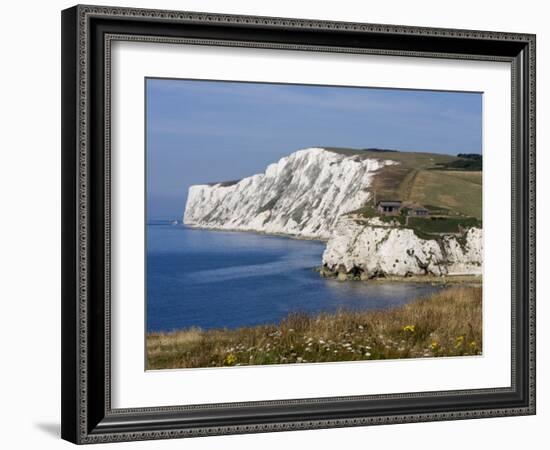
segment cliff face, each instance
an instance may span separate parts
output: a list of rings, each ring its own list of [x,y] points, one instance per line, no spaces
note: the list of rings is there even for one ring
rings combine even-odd
[[[372,194],[368,190],[375,172],[385,165],[396,163],[379,159],[363,159],[353,156],[346,156],[318,148],[310,148],[295,152],[268,166],[265,173],[245,178],[234,184],[196,185],[190,187],[183,220],[184,224],[203,228],[261,232],[317,239],[328,239],[337,220],[341,215],[363,206]]]
[[[482,274],[482,229],[470,228],[458,235],[454,234],[441,235],[432,239],[420,239],[412,229],[391,225],[375,217],[365,220],[348,213],[364,206],[371,197],[370,188],[378,170],[387,165],[398,163],[380,158],[367,158],[333,152],[318,148],[309,148],[294,153],[267,167],[265,173],[254,175],[233,183],[219,183],[212,185],[196,185],[190,187],[183,222],[187,225],[201,228],[261,232],[306,238],[328,240],[324,253],[322,274],[365,279],[385,275],[405,276],[430,274],[437,275]]]
[[[375,219],[366,223],[359,223],[351,217],[342,217],[338,222],[323,254],[323,273],[342,276],[350,275],[364,279],[384,275],[402,276],[431,274],[436,275],[480,275],[482,271],[482,230],[478,228],[471,228],[458,235],[446,235],[436,239],[425,240],[417,237],[412,229],[380,226],[380,222]]]

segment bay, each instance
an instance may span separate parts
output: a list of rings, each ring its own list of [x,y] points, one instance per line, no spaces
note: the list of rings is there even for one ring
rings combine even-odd
[[[334,312],[342,308],[352,310],[368,310],[393,308],[437,291],[440,287],[422,283],[388,282],[342,282],[332,279],[324,279],[313,269],[320,265],[325,243],[250,233],[202,230],[171,224],[167,221],[152,221],[147,224],[146,305],[146,327],[148,332],[165,331],[195,327],[206,329],[219,328],[233,328],[278,322],[292,312],[305,312],[311,314],[322,312]]]

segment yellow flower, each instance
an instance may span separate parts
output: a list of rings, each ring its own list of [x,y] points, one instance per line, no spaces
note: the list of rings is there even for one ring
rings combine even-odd
[[[414,333],[415,331],[415,325],[407,325],[403,327],[403,331],[408,332]]]
[[[225,364],[228,365],[232,365],[236,362],[237,358],[236,357],[233,353],[230,353],[226,356],[225,360]]]
[[[455,341],[455,348],[460,348],[463,344],[465,338],[462,334],[462,336],[457,337]]]
[[[438,350],[439,346],[439,344],[435,341],[431,343],[431,347],[432,351],[434,351]]]
[[[475,341],[471,341],[469,344],[469,346],[473,349],[475,349],[477,345]]]

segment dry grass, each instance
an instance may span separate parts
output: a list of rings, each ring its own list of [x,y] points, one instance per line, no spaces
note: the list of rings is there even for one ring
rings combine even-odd
[[[482,171],[465,171],[453,170],[451,171],[446,171],[450,177],[458,178],[459,179],[472,183],[479,185],[482,185]],[[436,171],[439,172],[441,171]]]
[[[396,154],[398,158],[388,153],[388,159],[398,160],[401,164],[386,166],[377,172],[370,188],[376,195],[377,200],[389,199],[407,201],[444,208],[455,214],[475,217],[481,220],[482,210],[482,171],[436,170],[437,164],[448,161],[439,157],[427,157],[431,154],[408,154],[409,158],[404,158],[405,154]]]
[[[475,217],[481,220],[482,212],[482,187],[481,182],[482,172],[451,171],[421,170],[415,178],[407,200],[426,205],[434,205],[447,208],[451,210],[467,216]]]
[[[482,349],[482,292],[480,287],[462,287],[451,287],[431,296],[392,310],[361,312],[340,311],[334,314],[322,314],[315,316],[299,313],[291,314],[278,325],[267,325],[229,330],[211,330],[205,331],[195,328],[169,333],[152,333],[147,336],[147,369],[191,368],[228,366],[391,359],[445,356],[479,355]]]

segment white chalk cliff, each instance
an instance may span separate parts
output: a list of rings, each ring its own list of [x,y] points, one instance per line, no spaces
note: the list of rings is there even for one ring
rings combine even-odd
[[[348,156],[319,148],[308,148],[294,153],[267,167],[264,173],[251,176],[236,182],[198,185],[190,186],[183,221],[185,225],[201,228],[259,232],[328,241],[323,257],[323,274],[350,274],[364,279],[382,275],[395,275],[399,276],[429,274],[439,275],[480,274],[482,258],[482,230],[477,228],[466,229],[460,236],[448,235],[428,240],[419,238],[412,229],[389,226],[376,218],[363,221],[347,214],[365,205],[371,199],[372,193],[369,189],[378,170],[386,165],[398,163],[382,158],[362,158],[356,155]]]
[[[458,236],[451,234],[428,240],[417,237],[412,229],[383,226],[374,226],[349,217],[342,217],[338,222],[323,254],[323,270],[328,274],[350,274],[363,279],[384,275],[402,276],[431,274],[436,276],[447,275],[480,275],[482,268],[482,230],[478,228],[470,228]]]
[[[184,215],[184,224],[197,227],[224,230],[253,231],[315,239],[327,239],[331,237],[333,227],[339,217],[364,205],[370,198],[371,194],[368,190],[375,172],[383,166],[394,162],[381,159],[364,159],[354,156],[346,156],[319,148],[308,148],[294,153],[267,167],[264,173],[247,177],[233,184],[195,185],[190,187]]]

